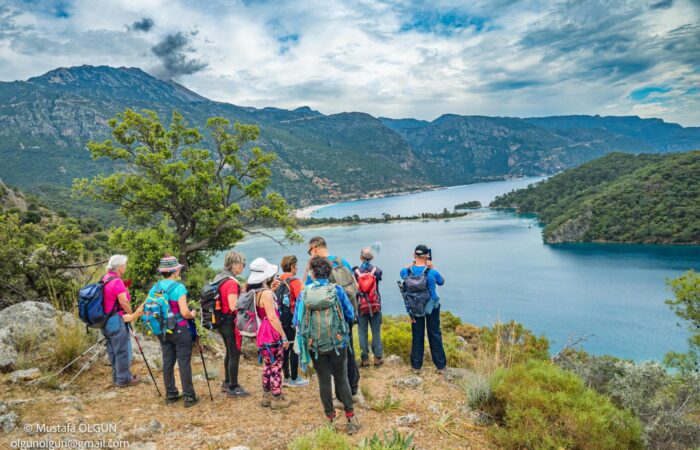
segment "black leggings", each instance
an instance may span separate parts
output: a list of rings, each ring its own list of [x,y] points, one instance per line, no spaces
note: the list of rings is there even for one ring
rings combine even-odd
[[[230,316],[226,315],[219,329],[221,335],[225,344],[226,352],[224,360],[225,384],[232,389],[238,386],[238,377],[240,357],[241,353],[237,346],[236,342],[234,324],[234,316]]]
[[[295,328],[291,326],[282,326],[286,336],[289,341],[289,347],[284,353],[283,368],[284,378],[295,380],[298,376],[298,372],[299,360],[298,356],[294,350],[293,347],[295,340],[296,332]],[[290,365],[291,367],[291,378],[290,375]]]

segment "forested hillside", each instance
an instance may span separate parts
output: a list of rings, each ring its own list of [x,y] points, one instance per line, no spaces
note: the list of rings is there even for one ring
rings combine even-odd
[[[546,243],[590,241],[645,243],[700,243],[700,150],[685,153],[666,155],[634,155],[614,153],[565,172],[525,189],[512,192],[496,199],[490,206],[504,208],[512,207],[523,213],[536,213],[545,225],[543,232]]]

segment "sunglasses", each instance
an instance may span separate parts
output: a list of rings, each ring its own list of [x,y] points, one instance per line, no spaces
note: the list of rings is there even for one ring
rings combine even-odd
[[[310,247],[307,252],[308,255],[310,256],[312,252],[312,250],[316,248],[316,246],[312,246],[314,247]]]

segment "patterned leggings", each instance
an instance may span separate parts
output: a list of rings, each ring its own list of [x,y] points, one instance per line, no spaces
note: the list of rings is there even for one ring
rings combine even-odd
[[[281,395],[282,391],[282,368],[284,356],[284,348],[282,347],[269,348],[274,358],[274,362],[272,362],[270,355],[267,350],[263,351],[263,361],[262,384],[264,391],[272,391],[272,394],[276,396]]]

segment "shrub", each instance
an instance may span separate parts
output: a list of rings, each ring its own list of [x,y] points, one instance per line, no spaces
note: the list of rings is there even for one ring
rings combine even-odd
[[[443,333],[454,333],[457,327],[462,324],[461,319],[450,311],[445,310],[440,312],[440,328]]]
[[[404,362],[408,363],[410,360],[410,355],[412,340],[411,324],[409,320],[406,316],[393,317],[389,316],[383,317],[382,334],[382,342],[385,354],[394,354],[400,356]]]
[[[84,326],[79,323],[76,323],[71,325],[65,324],[59,319],[57,322],[57,328],[55,338],[49,343],[50,351],[48,354],[48,366],[54,368],[61,368],[84,352],[91,344],[94,340],[94,336],[90,334],[86,334]]]
[[[491,397],[491,393],[490,378],[486,375],[473,372],[461,379],[460,386],[463,390],[467,399],[467,403],[472,410],[479,410]]]
[[[325,426],[320,428],[312,433],[298,437],[291,442],[287,447],[291,450],[350,450],[350,444],[346,437],[337,433],[331,426]]]
[[[493,397],[485,406],[501,424],[493,429],[493,435],[498,444],[506,448],[577,448],[624,449],[642,448],[642,426],[631,413],[617,409],[610,400],[585,387],[580,379],[574,374],[563,370],[548,362],[534,360],[497,371],[492,382]]]
[[[413,440],[413,434],[408,435],[404,435],[395,429],[392,429],[392,435],[390,438],[385,431],[382,439],[376,433],[370,438],[364,440],[358,448],[361,450],[407,450],[414,449]]]
[[[521,324],[512,320],[505,324],[497,321],[492,328],[483,327],[479,335],[479,348],[489,354],[493,355],[498,361],[501,367],[509,367],[514,364],[525,362],[532,359],[539,360],[549,360],[549,342],[544,335],[537,336]]]

